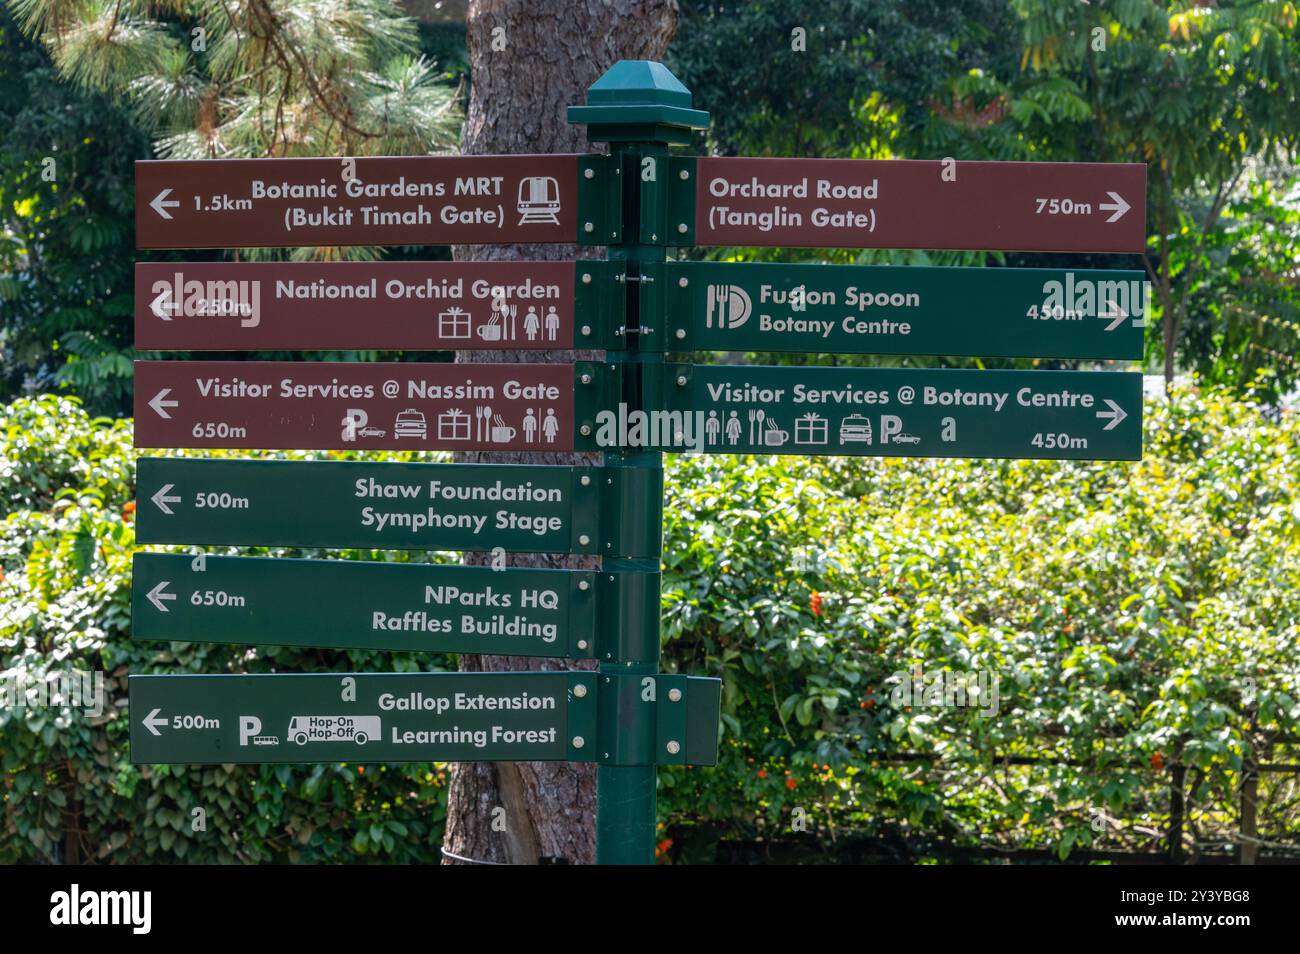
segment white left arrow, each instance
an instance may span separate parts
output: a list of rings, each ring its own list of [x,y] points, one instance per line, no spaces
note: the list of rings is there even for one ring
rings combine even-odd
[[[1128,415],[1121,407],[1108,397],[1105,402],[1111,410],[1099,411],[1096,412],[1096,417],[1104,419],[1109,418],[1109,422],[1103,428],[1103,430],[1110,430],[1117,426],[1120,422],[1126,419]]]
[[[145,595],[151,601],[158,611],[165,613],[170,612],[163,601],[177,600],[177,595],[172,593],[165,592],[165,588],[169,585],[169,581],[161,581]]]
[[[1106,221],[1109,223],[1115,222],[1125,214],[1131,207],[1118,193],[1111,191],[1107,191],[1107,195],[1114,201],[1110,203],[1103,202],[1099,204],[1099,210],[1113,212]]]
[[[172,188],[165,188],[149,203],[155,212],[163,218],[170,221],[173,217],[166,209],[179,207],[180,203],[178,200],[170,200],[166,198],[172,193]]]
[[[148,402],[150,407],[164,419],[170,419],[171,415],[164,408],[179,406],[179,402],[175,400],[168,400],[164,399],[171,393],[171,388],[163,388]]]
[[[157,727],[167,725],[167,719],[159,717],[160,712],[160,708],[154,708],[142,721],[143,725],[156,737],[161,735]]]
[[[170,289],[166,289],[151,303],[150,309],[155,316],[165,321],[172,321],[171,317],[169,313],[173,307],[170,296]]]
[[[182,500],[180,496],[168,495],[168,493],[175,485],[171,483],[167,483],[162,486],[150,499],[162,512],[168,515],[173,515],[173,512],[168,505],[170,503],[178,503]]]

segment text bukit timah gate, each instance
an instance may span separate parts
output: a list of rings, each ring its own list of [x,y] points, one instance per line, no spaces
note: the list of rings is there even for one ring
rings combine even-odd
[[[745,264],[668,260],[667,250],[695,245],[1141,252],[1145,242],[1143,165],[687,157],[670,153],[708,120],[662,64],[623,61],[603,76],[568,115],[610,154],[140,162],[137,166],[137,236],[142,249],[568,242],[609,248],[604,262],[140,263],[136,271],[136,347],[160,351],[403,349],[605,350],[605,361],[564,364],[143,361],[136,363],[135,445],[148,448],[603,452],[600,467],[144,458],[138,463],[139,543],[534,552],[598,555],[601,569],[585,571],[142,553],[134,558],[133,634],[140,639],[534,656],[598,661],[595,672],[132,675],[130,683],[131,754],[136,763],[530,760],[588,761],[598,764],[597,852],[600,863],[653,862],[656,765],[717,762],[721,684],[716,678],[659,671],[663,452],[1132,460],[1141,457],[1141,374],[1107,371],[1006,371],[717,365],[664,360],[702,350],[1136,360],[1142,357],[1145,287],[1140,271]]]

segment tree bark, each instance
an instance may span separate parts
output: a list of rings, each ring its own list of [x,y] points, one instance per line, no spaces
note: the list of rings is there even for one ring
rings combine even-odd
[[[471,0],[467,21],[471,92],[462,147],[463,154],[588,152],[584,128],[567,123],[566,107],[585,103],[587,87],[620,59],[661,59],[677,26],[677,0]],[[463,763],[452,766],[443,863],[458,863],[458,859],[504,864],[590,863],[594,862],[595,770],[589,763]],[[595,256],[596,250],[565,246],[457,246],[452,250],[457,260],[569,260]],[[601,357],[599,352],[467,351],[456,354],[459,362],[567,362]],[[572,668],[566,661],[465,654],[460,661],[460,670],[492,672]],[[457,461],[538,464],[599,464],[599,454],[458,453]],[[518,566],[597,567],[595,558],[516,554],[509,562]],[[487,562],[483,555],[470,562]]]

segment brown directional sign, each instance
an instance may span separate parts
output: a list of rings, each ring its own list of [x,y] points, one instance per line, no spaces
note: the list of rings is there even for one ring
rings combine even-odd
[[[513,155],[158,161],[136,163],[136,229],[139,248],[226,248],[382,244],[423,245],[461,243],[569,243],[576,238],[577,155]]]
[[[135,278],[135,346],[141,350],[566,349],[573,347],[574,263],[567,262],[216,263],[137,263]]]
[[[135,446],[162,448],[493,450],[567,451],[573,448],[573,368],[572,364],[343,363],[140,361],[135,364]]]
[[[697,164],[695,243],[709,245],[1110,252],[1140,253],[1145,247],[1145,164],[752,158],[701,158]]]

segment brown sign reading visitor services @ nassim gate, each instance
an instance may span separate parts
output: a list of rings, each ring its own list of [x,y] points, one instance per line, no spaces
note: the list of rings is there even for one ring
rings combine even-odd
[[[573,346],[574,262],[138,263],[135,274],[135,344],[140,350],[315,350],[568,349]]]
[[[159,448],[491,450],[567,451],[573,448],[573,364],[331,363],[182,361],[140,361],[135,364],[135,446]]]
[[[1140,252],[1145,248],[1146,166],[1142,164],[760,158],[700,158],[697,165],[695,242],[700,245],[952,249],[1014,251]]]
[[[577,155],[510,155],[140,161],[136,163],[136,233],[139,248],[229,248],[357,245],[401,245],[569,243],[576,239]]]

